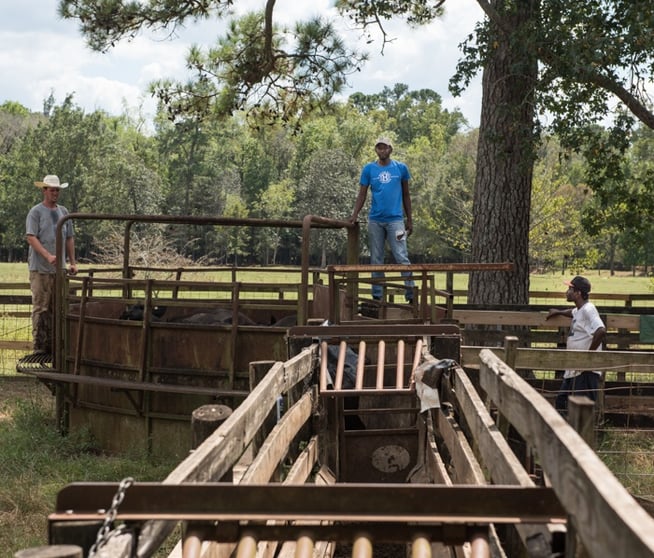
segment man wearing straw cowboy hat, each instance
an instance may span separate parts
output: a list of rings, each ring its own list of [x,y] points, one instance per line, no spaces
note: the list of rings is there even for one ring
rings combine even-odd
[[[32,328],[34,354],[52,354],[52,332],[55,274],[57,266],[65,266],[65,262],[57,262],[56,245],[56,229],[59,219],[68,214],[67,209],[57,203],[61,190],[68,187],[68,183],[61,184],[57,175],[46,175],[42,181],[36,181],[34,185],[42,190],[43,200],[29,211],[26,221],[26,233],[29,246],[28,261],[30,284],[32,295]],[[74,245],[74,233],[71,221],[66,221],[62,229],[62,236],[65,243],[65,251],[69,264],[69,272],[73,274],[77,273]]]

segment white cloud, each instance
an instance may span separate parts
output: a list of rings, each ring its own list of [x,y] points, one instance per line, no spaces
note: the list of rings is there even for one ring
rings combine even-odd
[[[139,36],[131,42],[123,41],[107,54],[91,52],[79,33],[77,22],[58,19],[56,12],[57,0],[23,0],[19,2],[3,2],[0,8],[0,74],[4,77],[0,86],[0,104],[7,100],[19,102],[31,110],[39,111],[52,90],[58,103],[69,93],[74,93],[75,102],[86,110],[102,109],[111,114],[121,114],[126,103],[130,107],[141,105],[145,96],[146,112],[154,112],[155,101],[147,98],[147,85],[154,80],[167,77],[186,79],[185,58],[190,44],[209,45],[215,41],[224,25],[213,21],[202,21],[177,30],[175,40],[168,40],[165,34]],[[413,89],[429,88],[441,95],[445,108],[459,108],[474,127],[478,124],[480,89],[478,82],[461,99],[453,99],[446,88],[459,56],[457,46],[473,28],[474,22],[482,16],[475,0],[452,0],[446,3],[446,17],[426,27],[414,29],[399,21],[388,22],[385,27],[394,41],[385,47],[384,56],[379,55],[380,41],[368,46],[370,60],[362,72],[350,77],[351,90],[372,93],[401,82]],[[278,0],[276,10],[278,21],[285,24],[314,15],[332,18],[342,30],[346,24],[337,18],[331,0],[298,1],[294,0]],[[240,0],[236,4],[239,13],[263,7],[263,0]],[[353,44],[360,44],[357,32],[350,30],[348,34]]]

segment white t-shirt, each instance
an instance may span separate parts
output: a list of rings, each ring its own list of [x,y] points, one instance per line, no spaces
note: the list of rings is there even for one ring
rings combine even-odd
[[[605,327],[595,306],[591,302],[587,302],[580,308],[574,308],[572,311],[572,320],[567,339],[567,349],[576,350],[588,350],[592,342],[593,334],[601,327]],[[566,370],[564,374],[564,378],[571,378],[580,375],[583,371],[575,370]],[[601,343],[596,350],[602,350]],[[594,372],[598,374],[602,374],[599,370]]]

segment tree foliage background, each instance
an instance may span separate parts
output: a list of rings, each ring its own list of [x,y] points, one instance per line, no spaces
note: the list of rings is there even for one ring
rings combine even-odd
[[[414,99],[396,112],[374,105],[374,95],[355,94],[347,101],[334,105],[330,114],[312,116],[297,134],[280,125],[253,129],[238,115],[171,124],[163,107],[154,133],[145,135],[129,116],[113,117],[98,111],[87,115],[70,96],[59,106],[46,99],[43,113],[32,113],[15,102],[0,105],[0,120],[15,123],[0,130],[0,141],[7,145],[0,154],[1,260],[10,261],[26,260],[27,247],[24,236],[25,218],[30,207],[42,199],[33,182],[52,172],[71,184],[60,200],[70,211],[113,214],[215,215],[297,220],[308,214],[346,220],[352,212],[361,166],[374,158],[373,141],[383,132],[399,139],[406,110],[411,113],[416,133],[397,143],[393,156],[408,163],[413,176],[414,233],[409,242],[411,259],[416,262],[470,261],[473,194],[478,130],[467,128],[460,113],[443,110],[436,92],[429,92],[429,101],[417,99],[405,85],[395,87]],[[643,129],[626,154],[632,197],[614,205],[611,213],[600,215],[598,199],[584,178],[588,165],[581,156],[565,157],[555,136],[542,142],[535,165],[530,223],[530,268],[536,270],[582,269],[598,265],[616,268],[651,264],[653,258],[647,249],[648,220],[632,222],[627,228],[619,225],[642,194],[641,177],[651,172],[654,136]],[[295,229],[253,229],[242,234],[218,228],[169,227],[164,233],[181,256],[204,263],[269,264],[297,263],[301,242]],[[86,220],[77,226],[77,245],[81,261],[94,261],[100,249],[107,251],[107,239],[116,238],[114,223]],[[338,233],[315,231],[311,256],[315,265],[343,261],[346,238]],[[366,243],[362,240],[361,259],[367,261]],[[156,239],[163,233],[157,229],[151,233]],[[365,214],[360,221],[365,236]]]
[[[172,28],[198,18],[229,19],[227,32],[206,48],[195,47],[188,53],[188,64],[197,74],[187,83],[164,81],[151,85],[161,104],[155,135],[144,136],[130,119],[81,114],[70,97],[60,108],[45,100],[43,115],[31,115],[14,103],[2,108],[11,127],[3,140],[2,176],[8,221],[2,231],[7,258],[20,257],[21,227],[15,222],[29,195],[11,196],[11,185],[31,183],[36,175],[54,171],[75,181],[67,201],[73,210],[99,211],[109,204],[116,211],[299,217],[305,212],[345,218],[351,209],[358,169],[370,157],[373,138],[381,132],[392,134],[398,144],[394,156],[408,162],[414,176],[415,234],[411,242],[412,260],[515,261],[515,274],[472,274],[471,299],[489,302],[524,302],[531,267],[650,264],[645,244],[651,234],[651,175],[646,159],[653,120],[646,90],[654,62],[654,17],[646,0],[476,0],[486,15],[462,46],[462,58],[450,88],[456,93],[479,72],[484,73],[480,130],[467,130],[460,114],[442,110],[439,93],[396,83],[373,95],[353,94],[346,103],[334,101],[350,73],[364,68],[367,55],[346,46],[329,22],[316,18],[285,29],[274,22],[275,0],[262,1],[263,11],[232,19],[227,0],[125,2],[121,0],[60,0],[60,16],[76,19],[91,48],[103,51],[149,27]],[[173,231],[180,250],[193,250],[191,255],[225,262],[292,261],[298,239],[286,231],[267,237],[255,232],[236,236],[224,231]],[[446,0],[394,0],[354,2],[338,0],[337,7],[370,38],[376,32],[387,45],[383,21],[396,17],[418,26],[441,16]],[[322,263],[340,256],[339,238],[324,235],[315,245],[313,257]],[[87,255],[103,224],[82,231],[82,248]]]

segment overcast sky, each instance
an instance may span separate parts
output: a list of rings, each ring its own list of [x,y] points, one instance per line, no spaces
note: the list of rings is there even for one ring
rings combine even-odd
[[[52,91],[58,104],[69,93],[74,93],[74,102],[88,111],[102,109],[113,115],[123,114],[125,106],[134,109],[142,104],[144,114],[151,116],[156,105],[147,92],[147,85],[155,79],[167,77],[184,80],[187,74],[183,64],[190,44],[211,45],[220,32],[220,27],[216,20],[190,26],[171,41],[154,35],[142,36],[131,42],[123,41],[107,54],[94,53],[85,45],[76,21],[59,19],[57,15],[57,0],[1,0],[0,11],[0,105],[6,101],[16,101],[34,111],[42,110],[44,100]],[[476,80],[462,97],[452,98],[447,89],[448,80],[454,72],[459,55],[458,47],[483,15],[475,0],[451,0],[446,3],[446,17],[430,25],[412,30],[400,22],[387,24],[386,29],[396,40],[387,46],[383,56],[379,52],[379,41],[365,47],[371,57],[361,73],[351,76],[348,94],[353,92],[376,93],[397,83],[406,83],[412,90],[429,88],[441,95],[445,109],[460,109],[472,127],[478,126],[481,97],[480,78]],[[276,19],[282,23],[313,15],[335,16],[330,0],[276,0]],[[235,5],[259,10],[264,4],[264,0],[241,0]]]

